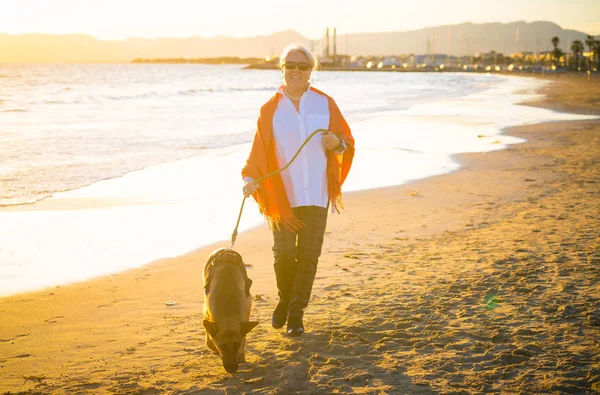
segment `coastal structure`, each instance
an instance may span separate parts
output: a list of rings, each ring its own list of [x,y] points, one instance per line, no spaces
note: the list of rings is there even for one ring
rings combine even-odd
[[[439,72],[542,72],[554,73],[568,71],[581,71],[598,72],[600,60],[600,41],[589,41],[590,51],[586,52],[573,50],[575,54],[565,53],[557,47],[559,40],[557,36],[551,38],[555,50],[539,51],[539,42],[536,51],[523,51],[511,53],[493,51],[474,53],[470,53],[470,42],[478,40],[469,40],[469,36],[464,38],[467,49],[466,54],[451,55],[450,52],[442,53],[435,53],[435,37],[427,37],[426,46],[426,52],[422,54],[406,54],[379,56],[351,56],[347,54],[337,54],[337,29],[333,27],[333,41],[330,37],[330,29],[327,27],[321,46],[321,54],[318,58],[321,70],[336,71],[379,71],[412,72],[434,71]],[[274,69],[278,67],[278,58],[269,58],[262,62],[248,65],[248,69]],[[519,46],[519,30],[517,29],[515,36],[516,45]],[[450,34],[448,34],[448,51],[450,48]],[[329,50],[333,47],[333,53]]]

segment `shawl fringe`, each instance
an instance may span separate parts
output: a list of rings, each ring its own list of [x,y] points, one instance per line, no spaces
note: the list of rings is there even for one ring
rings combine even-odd
[[[281,215],[269,211],[268,206],[264,197],[263,194],[257,191],[253,196],[257,203],[259,208],[259,212],[264,216],[268,223],[270,229],[273,230],[274,228],[280,231],[282,227],[287,230],[291,232],[296,232],[307,225],[296,217],[290,211],[290,215],[285,218]]]

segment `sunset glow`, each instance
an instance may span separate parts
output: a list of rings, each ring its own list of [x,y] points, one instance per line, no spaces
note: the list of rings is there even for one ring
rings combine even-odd
[[[574,29],[590,34],[600,34],[600,2],[593,0],[558,0],[550,1],[536,0],[525,2],[518,0],[498,1],[492,8],[487,1],[463,0],[451,2],[437,0],[418,2],[379,0],[367,2],[353,0],[324,2],[315,0],[307,0],[300,3],[269,0],[217,2],[202,2],[187,0],[164,2],[133,0],[129,1],[108,0],[101,3],[94,3],[71,0],[44,1],[38,0],[4,1],[0,20],[0,33],[88,34],[100,39],[123,39],[131,37],[180,37],[199,36],[208,37],[220,35],[239,37],[245,37],[270,34],[274,32],[292,29],[311,39],[322,37],[325,27],[337,26],[339,34],[365,32],[403,31],[420,29],[424,27],[469,22],[477,23],[548,20],[558,24],[567,29]]]

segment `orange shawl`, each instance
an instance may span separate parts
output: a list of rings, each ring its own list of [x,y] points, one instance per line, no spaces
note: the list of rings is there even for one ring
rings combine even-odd
[[[349,172],[354,155],[354,139],[348,124],[343,117],[336,103],[332,98],[316,89],[311,87],[310,89],[328,98],[330,117],[329,130],[345,141],[346,149],[342,155],[336,155],[331,150],[326,150],[327,160],[328,196],[335,210],[339,213],[339,209],[343,208],[341,187]],[[273,117],[281,94],[277,93],[262,106],[257,124],[257,129],[250,154],[242,171],[242,177],[250,177],[256,180],[263,176],[279,169],[273,139]],[[279,229],[281,225],[288,230],[295,231],[306,225],[294,216],[288,200],[280,173],[260,181],[260,186],[253,195],[259,207],[260,212],[273,224]]]

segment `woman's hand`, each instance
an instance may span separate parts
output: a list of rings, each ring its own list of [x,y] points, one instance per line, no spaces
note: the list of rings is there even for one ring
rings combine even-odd
[[[249,179],[251,180],[246,181],[243,187],[243,193],[245,197],[248,197],[252,195],[256,190],[259,186],[253,179]]]
[[[322,137],[323,145],[324,147],[329,150],[333,150],[335,148],[340,144],[341,140],[341,139],[334,134],[330,132],[322,132],[323,134],[323,139]]]

